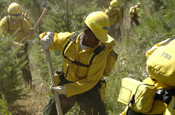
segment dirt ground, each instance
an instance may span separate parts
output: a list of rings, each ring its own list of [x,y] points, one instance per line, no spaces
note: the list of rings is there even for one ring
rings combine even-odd
[[[50,91],[49,90],[48,86],[46,86],[42,83],[40,83],[35,80],[35,82],[33,82],[33,89],[32,89],[27,88],[23,89],[29,91],[28,96],[24,97],[24,99],[16,101],[15,104],[16,105],[15,110],[12,111],[12,115],[42,115],[43,108],[44,108],[48,100],[48,98],[44,95],[46,94]]]

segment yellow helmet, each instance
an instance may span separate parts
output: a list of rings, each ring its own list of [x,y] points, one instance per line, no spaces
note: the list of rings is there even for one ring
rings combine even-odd
[[[113,0],[110,2],[110,7],[111,5],[114,9],[118,8],[118,1],[117,0]]]
[[[7,13],[13,17],[11,18],[18,19],[22,18],[22,11],[20,5],[14,2],[10,4],[7,11],[9,12]]]
[[[107,34],[109,30],[110,24],[109,18],[108,17],[104,12],[100,11],[95,11],[97,12],[93,12],[89,14],[86,18],[84,22],[85,22],[85,23],[91,30],[100,41],[106,41],[107,39]]]
[[[138,5],[139,9],[141,7],[140,2],[139,2],[135,5]]]

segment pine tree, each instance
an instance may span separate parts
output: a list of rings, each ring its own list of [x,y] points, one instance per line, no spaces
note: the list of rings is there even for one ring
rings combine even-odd
[[[58,2],[54,2],[55,5],[53,5],[58,7],[55,7],[55,8],[58,13],[56,13],[52,10],[50,11],[44,20],[44,23],[42,27],[44,32],[44,30],[56,32],[62,32],[67,31],[71,32],[75,31],[82,30],[84,23],[84,17],[88,15],[90,12],[95,11],[96,7],[97,9],[96,2],[97,1],[90,2],[82,5],[81,3],[80,5],[81,0],[64,0],[66,1]],[[51,5],[53,6],[52,3]]]
[[[4,95],[2,93],[1,96],[2,94],[2,99],[0,99],[0,115],[11,115],[11,114],[8,110],[8,105]]]
[[[1,9],[0,19],[1,19],[5,16],[7,15],[7,10],[10,3],[9,1],[5,0],[0,0],[0,11]]]
[[[25,95],[26,94],[22,92],[23,90],[21,86],[22,86],[22,80],[21,82],[22,77],[20,75],[20,70],[26,66],[26,61],[24,61],[25,57],[24,55],[21,59],[16,59],[16,53],[20,53],[18,50],[18,48],[13,46],[14,36],[12,35],[13,36],[8,36],[8,37],[4,39],[0,38],[0,58],[0,92],[5,95],[5,99],[6,99],[9,106],[10,106],[17,100],[23,98],[21,97]],[[0,96],[1,98],[2,96],[2,95]]]

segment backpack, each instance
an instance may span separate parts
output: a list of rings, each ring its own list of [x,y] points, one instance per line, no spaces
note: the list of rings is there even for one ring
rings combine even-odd
[[[151,111],[153,107],[154,100],[156,93],[157,90],[155,86],[153,85],[146,84],[144,83],[140,83],[137,87],[135,93],[128,104],[130,108],[131,108],[136,112],[143,113],[147,113],[151,112]]]
[[[114,67],[115,63],[117,60],[118,54],[114,52],[114,50],[112,49],[115,44],[114,45],[111,39],[106,42],[103,43],[99,46],[93,51],[95,53],[92,56],[88,65],[81,63],[77,61],[73,61],[69,59],[68,57],[64,55],[65,50],[71,41],[73,41],[80,32],[78,31],[76,32],[71,36],[69,37],[69,41],[68,41],[63,49],[62,53],[63,57],[68,59],[69,60],[73,62],[71,63],[73,63],[77,65],[86,67],[90,67],[91,63],[92,65],[93,60],[97,54],[98,55],[100,52],[104,51],[107,56],[107,60],[105,69],[103,75],[108,76],[109,76]],[[110,37],[109,35],[108,37]]]
[[[108,8],[103,7],[102,12],[105,12],[107,9]]]
[[[147,70],[152,79],[156,79],[155,80],[172,87],[175,86],[175,68],[175,50],[174,45],[175,47],[175,41],[174,39],[175,37],[172,37],[172,38],[168,40],[165,42],[155,50],[154,51],[149,57],[147,60],[146,65],[147,63]]]
[[[122,86],[121,86],[119,94],[118,99],[119,102],[129,106],[131,108],[135,111],[138,112],[143,113],[147,113],[151,111],[152,109],[153,104],[155,95],[156,93],[156,87],[154,85],[150,85],[134,79],[130,78],[123,78],[122,81]]]
[[[145,83],[131,78],[123,78],[121,84],[123,86],[121,86],[118,98],[118,102],[125,104],[128,107],[119,115],[149,115],[147,114],[154,115],[162,115],[164,112],[166,108],[169,104],[171,100],[171,92],[174,92],[174,90],[170,92],[163,89],[158,89],[153,85],[148,82]]]

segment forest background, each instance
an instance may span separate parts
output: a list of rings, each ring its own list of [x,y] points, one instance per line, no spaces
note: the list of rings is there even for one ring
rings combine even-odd
[[[53,7],[58,13],[56,13],[52,10],[49,11],[37,29],[33,40],[28,41],[29,43],[29,49],[30,67],[33,79],[33,85],[32,89],[24,87],[19,70],[27,65],[23,58],[17,60],[14,58],[18,50],[11,45],[15,38],[11,36],[0,42],[0,115],[42,115],[42,111],[52,93],[49,92],[50,78],[46,61],[46,57],[45,53],[41,52],[41,48],[38,35],[44,31],[59,32],[63,32],[67,31],[71,32],[76,31],[82,31],[84,23],[83,20],[85,16],[94,11],[102,10],[103,6],[107,9],[111,0],[47,0],[47,3]],[[174,21],[175,9],[175,0],[168,1],[164,0],[118,0],[120,9],[121,9],[123,15],[123,19],[121,27],[122,37],[122,41],[116,40],[115,50],[119,56],[114,69],[110,76],[106,78],[107,82],[105,100],[105,105],[108,115],[118,115],[124,110],[125,106],[117,101],[121,85],[122,78],[128,77],[138,77],[144,80],[148,75],[145,68],[146,66],[146,61],[145,52],[155,44],[173,36],[175,32],[175,25]],[[44,9],[41,5],[43,0],[0,0],[0,8],[1,12],[0,17],[1,19],[7,15],[7,9],[10,3],[15,2],[19,3],[21,6],[24,13],[27,9],[29,12],[28,16],[33,27]],[[142,3],[141,4],[140,14],[143,16],[140,20],[141,25],[137,27],[131,28],[129,14],[129,8],[138,2]],[[62,56],[60,55],[61,51],[51,51],[52,64],[54,72],[57,68],[62,68]],[[79,115],[79,108],[76,104],[66,115]]]

